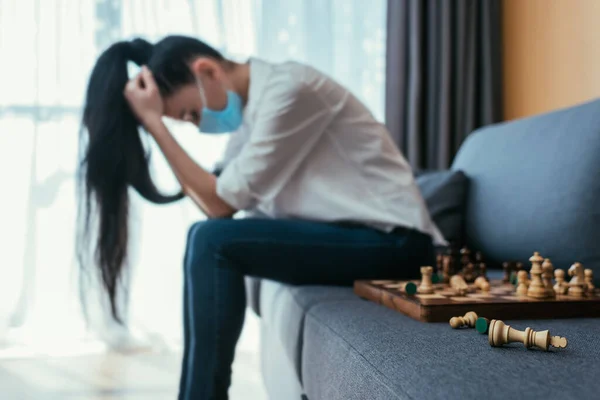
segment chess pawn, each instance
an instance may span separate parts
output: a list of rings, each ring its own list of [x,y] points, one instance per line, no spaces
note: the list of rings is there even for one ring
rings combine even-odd
[[[527,271],[523,270],[522,270],[517,273],[517,275],[518,283],[516,291],[517,295],[524,296],[526,296],[528,291],[528,286],[529,282],[528,275]]]
[[[487,271],[486,264],[482,262],[480,263],[479,264],[479,276],[481,276],[488,280],[487,275]]]
[[[471,311],[462,316],[456,317],[451,318],[449,322],[450,326],[454,329],[457,329],[463,327],[467,327],[474,328],[477,320],[478,316],[475,312]]]
[[[510,266],[511,266],[509,262],[505,262],[502,264],[503,270],[503,274],[504,272],[503,279],[503,283],[509,283],[510,279]]]
[[[462,296],[466,295],[466,294],[468,290],[468,286],[464,279],[461,275],[453,275],[450,279],[450,285],[452,288],[456,290],[458,295]]]
[[[489,344],[493,347],[499,347],[505,344],[516,342],[524,344],[526,348],[535,347],[548,352],[549,347],[563,348],[567,347],[567,338],[556,336],[551,336],[548,330],[537,332],[528,327],[523,331],[517,330],[499,320],[491,320],[488,330],[488,336]]]
[[[473,282],[475,277],[475,272],[473,263],[469,262],[464,268],[462,272],[462,274],[466,282]]]
[[[556,296],[552,285],[552,279],[553,275],[554,267],[549,258],[546,258],[542,265],[542,280],[543,282],[549,297]]]
[[[569,282],[568,295],[575,297],[583,297],[585,294],[585,290],[587,286],[585,282],[585,275],[583,267],[580,263],[576,262],[569,269],[567,274],[573,278]]]
[[[515,265],[515,268],[517,272],[522,270],[524,266],[523,267],[523,263],[519,262],[518,261]]]
[[[475,279],[474,284],[479,289],[484,292],[489,292],[490,290],[490,284],[484,276],[480,276]]]
[[[460,255],[458,247],[454,245],[450,247],[449,252],[448,254],[450,259],[449,267],[449,275],[452,276],[458,269],[458,265],[460,264],[459,255]]]
[[[471,253],[469,249],[467,247],[463,247],[460,251],[461,257],[461,263],[463,268],[469,263],[471,262],[471,256],[470,258]]]
[[[531,279],[527,293],[528,297],[539,298],[544,298],[548,297],[548,292],[547,294],[546,288],[542,279],[542,275],[543,271],[541,265],[544,260],[537,251],[529,260],[532,264],[532,267],[530,271]]]
[[[481,276],[484,275],[485,277],[485,264],[483,260],[483,256],[481,252],[479,251],[478,250],[475,254],[475,261],[474,265],[476,270],[475,272],[477,276]]]
[[[555,269],[554,274],[556,282],[553,288],[555,294],[560,295],[564,295],[566,294],[568,289],[568,285],[565,281],[565,274],[564,270],[560,269]]]
[[[442,265],[443,283],[448,284],[450,280],[450,276],[452,275],[451,266],[451,256],[447,255],[446,254],[443,258]]]
[[[420,268],[422,279],[421,283],[417,291],[422,294],[430,294],[434,292],[432,279],[433,271],[433,267],[429,266],[424,266]]]
[[[585,269],[584,272],[584,278],[585,282],[587,285],[587,290],[589,293],[593,293],[595,289],[595,287],[593,283],[593,270],[591,269]]]

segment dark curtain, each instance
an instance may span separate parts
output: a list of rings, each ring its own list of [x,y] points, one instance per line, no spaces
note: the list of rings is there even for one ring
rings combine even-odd
[[[396,142],[414,169],[443,169],[449,167],[456,152],[468,134],[478,127],[500,121],[502,117],[501,74],[501,0],[388,0],[386,95],[386,123]]]

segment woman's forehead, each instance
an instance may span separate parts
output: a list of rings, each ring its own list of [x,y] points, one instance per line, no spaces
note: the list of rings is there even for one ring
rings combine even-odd
[[[164,99],[165,113],[167,114],[178,113],[182,111],[188,111],[199,106],[200,97],[198,89],[195,85],[192,84],[186,85],[180,88],[168,96]]]

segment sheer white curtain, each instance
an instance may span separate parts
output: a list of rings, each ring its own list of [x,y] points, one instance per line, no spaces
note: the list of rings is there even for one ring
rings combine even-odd
[[[191,223],[204,218],[188,200],[170,206],[153,206],[132,195],[131,278],[128,301],[129,330],[123,330],[110,323],[104,314],[94,312],[92,328],[86,325],[80,308],[78,268],[74,256],[76,206],[75,173],[78,154],[78,134],[82,101],[89,74],[99,52],[115,41],[139,36],[155,41],[168,34],[193,35],[216,47],[233,59],[242,60],[253,55],[274,61],[293,59],[311,64],[329,74],[348,87],[369,106],[379,119],[383,116],[385,48],[385,0],[86,0],[0,0],[0,353],[24,350],[47,354],[81,351],[78,343],[89,346],[108,341],[115,345],[129,345],[131,337],[155,346],[177,345],[181,336],[181,268],[186,231]],[[221,156],[226,137],[200,136],[194,126],[168,121],[175,135],[201,165],[210,168]],[[154,173],[162,188],[174,191],[177,185],[160,152],[153,148]]]

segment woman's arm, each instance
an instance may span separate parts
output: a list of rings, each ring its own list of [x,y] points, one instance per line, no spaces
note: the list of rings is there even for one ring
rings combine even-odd
[[[216,191],[216,184],[217,178],[212,174],[208,172],[198,165],[179,144],[168,130],[161,118],[145,123],[145,127],[153,136],[170,165],[185,192],[202,210],[209,218],[221,218],[231,216],[237,211],[219,197]]]
[[[150,71],[144,66],[141,73],[127,84],[124,94],[133,110],[149,133],[153,136],[181,185],[183,190],[201,209],[210,218],[222,218],[231,216],[237,211],[219,197],[216,190],[216,177],[203,169],[190,157],[174,138],[162,121],[163,106],[158,89]]]

